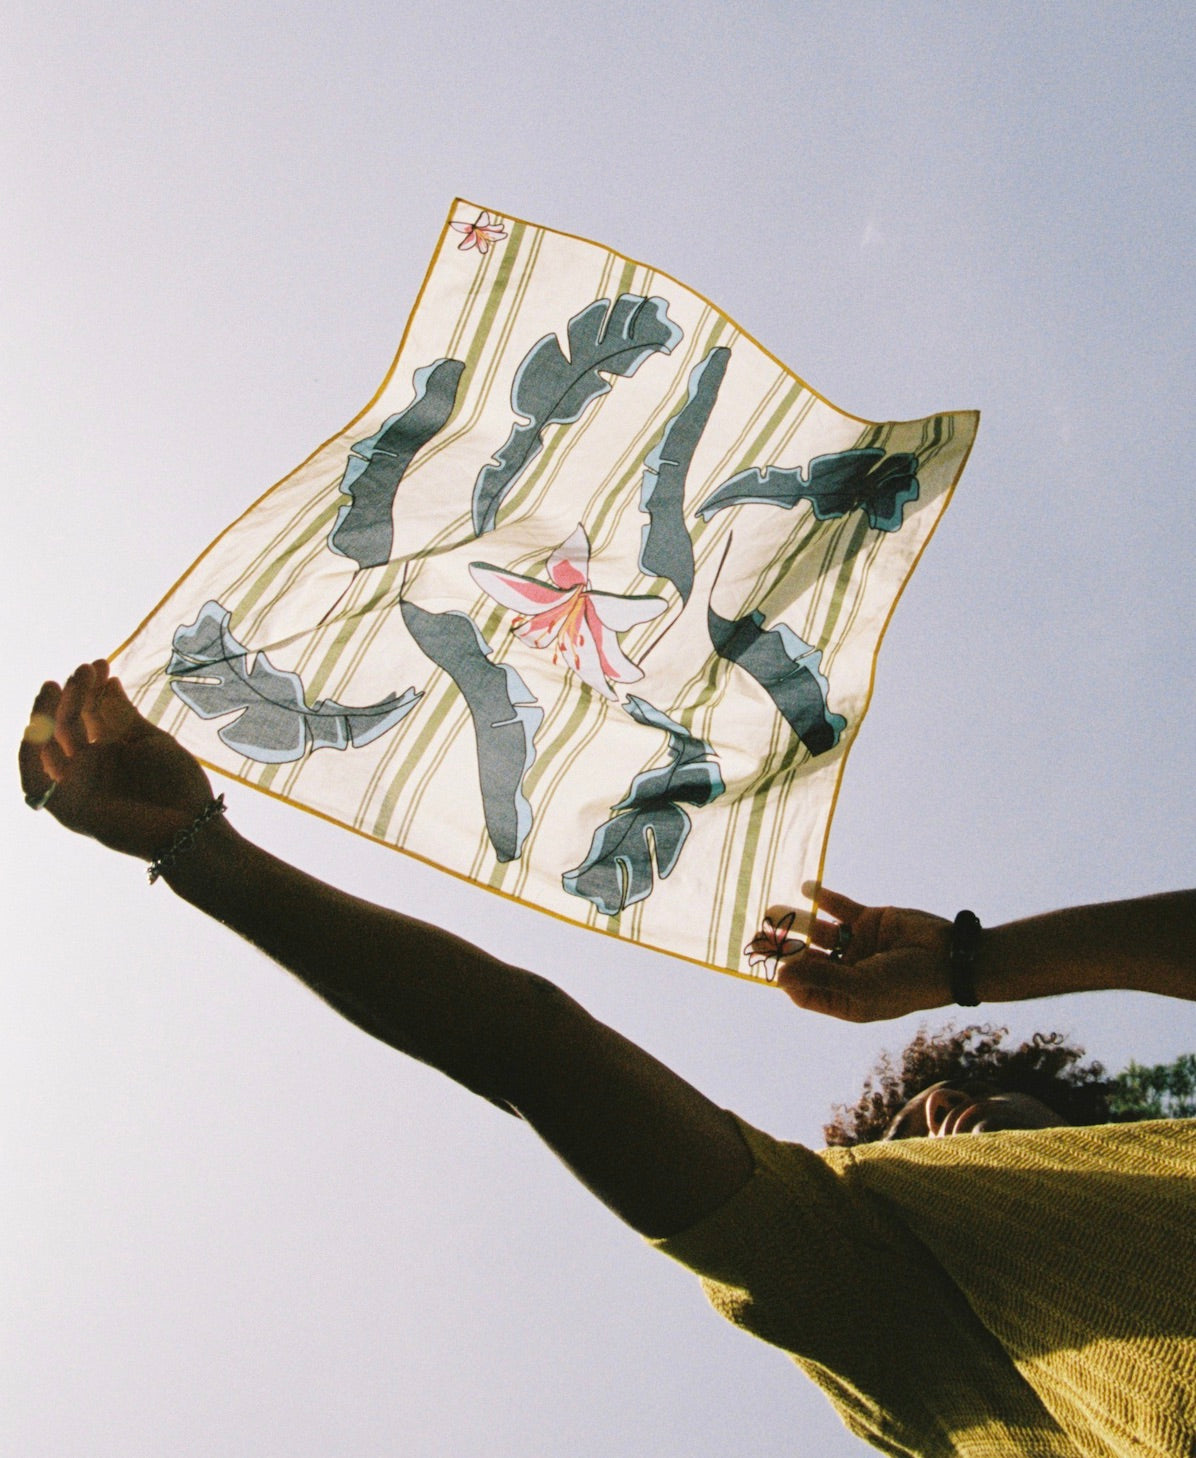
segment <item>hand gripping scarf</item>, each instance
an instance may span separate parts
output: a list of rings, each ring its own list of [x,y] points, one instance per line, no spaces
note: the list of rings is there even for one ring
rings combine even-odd
[[[768,980],[785,939],[805,929],[802,881],[819,879],[836,789],[870,694],[876,652],[894,605],[947,503],[976,433],[974,411],[878,425],[837,411],[710,303],[672,278],[594,243],[456,201],[388,376],[364,412],[246,510],[204,553],[113,658],[140,709],[218,771],[541,911],[718,969]],[[752,937],[775,900],[796,905],[795,916]]]

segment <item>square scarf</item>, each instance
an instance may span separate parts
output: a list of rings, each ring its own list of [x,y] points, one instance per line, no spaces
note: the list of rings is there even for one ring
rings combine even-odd
[[[870,696],[877,650],[894,606],[947,503],[973,442],[979,416],[972,411],[873,424],[833,407],[704,298],[672,278],[599,245],[457,200],[445,225],[394,362],[376,396],[354,420],[257,501],[208,548],[112,659],[135,703],[215,770],[539,910],[719,970],[770,980],[783,945],[795,946],[812,910],[797,888],[819,878],[838,784]],[[756,934],[768,905],[793,904],[794,915]]]

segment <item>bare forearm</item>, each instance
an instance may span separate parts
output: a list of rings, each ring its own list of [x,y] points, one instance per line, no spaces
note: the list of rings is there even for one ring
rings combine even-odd
[[[682,1078],[587,1012],[543,977],[513,968],[440,929],[342,893],[253,846],[221,821],[166,875],[174,890],[188,902],[235,930],[306,983],[336,1010],[382,1042],[439,1069],[474,1092],[519,1111],[590,1189],[629,1224],[651,1236],[676,1233],[718,1206],[749,1176],[752,1161],[731,1118]]]
[[[1070,908],[986,928],[980,938],[972,979],[979,1002],[1012,1001],[1091,990],[1128,989],[1196,1000],[1196,891],[1183,891],[1124,901]],[[777,982],[802,1007],[861,1023],[951,1004],[952,922],[929,912],[906,908],[865,906],[834,890],[809,886],[806,894],[818,895],[819,911],[807,946],[784,958]],[[769,920],[776,926],[784,909],[773,909]]]
[[[547,985],[539,978],[508,965],[439,928],[356,898],[300,871],[245,840],[224,822],[210,825],[194,846],[164,877],[179,896],[239,934],[287,969],[349,1020],[391,1046],[442,1071],[484,1097],[511,1102],[528,1065],[530,1032],[542,1018]]]
[[[1124,901],[1069,908],[986,929],[980,943],[974,979],[981,1002],[1017,1000],[1084,990],[1129,989],[1196,1000],[1196,891],[1183,891]]]
[[[78,667],[63,688],[48,680],[38,694],[19,758],[26,801],[49,806],[53,819],[120,852],[148,860],[190,825],[203,828],[162,874],[176,894],[237,932],[302,980],[343,1016],[391,1046],[438,1069],[483,1097],[518,1110],[593,1191],[627,1221],[648,1235],[673,1234],[714,1208],[748,1178],[752,1162],[733,1119],[671,1070],[594,1018],[546,979],[512,967],[438,928],[348,895],[288,865],[246,841],[222,819],[210,819],[212,787],[197,760],[139,714],[101,659]]]

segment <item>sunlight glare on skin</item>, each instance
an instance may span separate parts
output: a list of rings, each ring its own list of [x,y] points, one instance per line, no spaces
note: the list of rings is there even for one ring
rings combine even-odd
[[[31,716],[23,734],[24,742],[39,746],[47,744],[54,734],[54,719],[50,716],[36,711]]]

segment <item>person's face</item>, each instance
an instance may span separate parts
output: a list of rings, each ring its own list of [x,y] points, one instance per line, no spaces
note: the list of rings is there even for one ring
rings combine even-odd
[[[944,1137],[956,1134],[988,1132],[1007,1129],[1029,1129],[1062,1126],[1067,1122],[1042,1102],[1026,1094],[997,1091],[981,1081],[968,1081],[955,1084],[944,1081],[931,1086],[906,1103],[886,1130],[884,1140],[918,1137]]]

